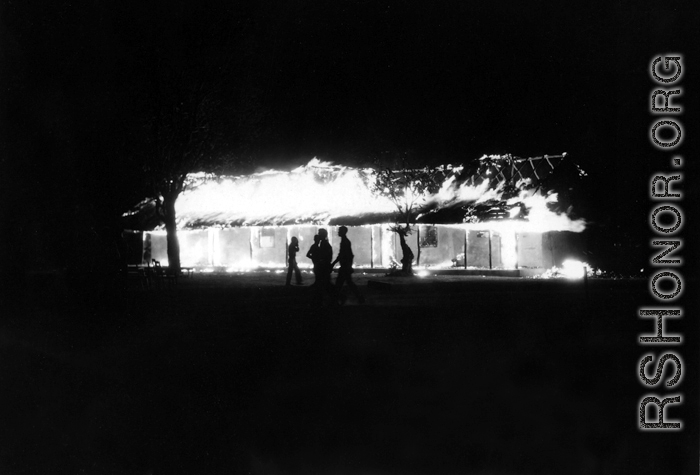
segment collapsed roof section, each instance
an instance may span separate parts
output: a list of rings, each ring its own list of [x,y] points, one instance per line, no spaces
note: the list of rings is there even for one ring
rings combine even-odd
[[[463,167],[453,168],[454,182],[444,194],[443,200],[429,202],[423,214],[418,217],[418,222],[442,224],[482,222],[505,219],[527,219],[530,208],[528,202],[544,197],[550,210],[559,214],[571,211],[571,200],[568,192],[575,187],[577,181],[587,174],[567,158],[567,153],[559,155],[546,155],[538,157],[522,158],[508,154],[502,155],[485,155]],[[464,190],[479,190],[478,196],[475,200],[464,196]],[[446,176],[446,183],[452,178]]]
[[[390,201],[371,192],[374,170],[345,167],[313,159],[306,165],[288,172],[272,170],[245,176],[220,176],[202,173],[189,174],[185,189],[176,204],[179,228],[191,228],[308,224],[323,225],[358,225],[394,222],[396,206]],[[424,206],[416,222],[438,224],[457,224],[509,219],[541,219],[531,213],[533,206],[543,206],[551,213],[570,221],[557,203],[557,191],[571,188],[573,179],[586,175],[563,154],[529,158],[522,158],[510,155],[486,155],[464,166],[443,165],[437,168],[440,188],[437,192],[422,197]],[[160,226],[155,199],[146,199],[123,215],[125,229],[150,230]]]

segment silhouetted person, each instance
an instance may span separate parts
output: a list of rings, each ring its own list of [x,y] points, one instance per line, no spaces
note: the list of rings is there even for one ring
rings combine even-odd
[[[338,231],[338,234],[341,238],[340,249],[337,257],[330,266],[333,267],[337,263],[341,263],[336,282],[336,292],[340,298],[341,294],[341,289],[346,282],[355,295],[359,303],[364,303],[364,298],[360,293],[356,285],[352,280],[351,275],[354,272],[352,267],[354,256],[352,252],[351,242],[347,237],[347,227],[341,226]]]
[[[296,261],[296,255],[299,250],[299,246],[297,237],[291,237],[291,242],[288,249],[289,258],[288,259],[288,265],[289,265],[287,274],[286,283],[287,287],[291,285],[292,274],[295,273],[297,285],[302,285],[302,277]]]
[[[329,293],[335,299],[335,294],[334,289],[331,284],[332,260],[332,248],[328,240],[328,234],[326,229],[320,228],[318,232],[319,241],[316,249],[313,254],[316,260],[317,274],[316,278],[317,282],[316,288],[319,301],[323,299],[323,293]]]
[[[399,231],[400,243],[402,251],[403,256],[401,260],[402,266],[402,272],[408,275],[413,274],[412,268],[412,264],[414,256],[413,252],[407,244],[405,240],[405,231]]]
[[[309,249],[306,255],[306,257],[312,260],[313,267],[314,281],[313,286],[317,285],[318,277],[317,261],[318,257],[317,258],[316,251],[318,250],[318,246],[320,239],[317,233],[314,237],[314,242]]]

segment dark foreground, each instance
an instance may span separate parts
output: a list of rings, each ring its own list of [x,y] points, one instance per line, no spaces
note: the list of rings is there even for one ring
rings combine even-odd
[[[697,473],[697,393],[687,378],[678,390],[688,403],[667,409],[671,419],[683,419],[687,429],[674,433],[640,433],[637,429],[639,400],[648,393],[665,394],[667,390],[643,388],[636,373],[645,350],[636,343],[639,334],[653,331],[653,321],[636,318],[637,307],[651,303],[645,281],[590,281],[586,289],[582,283],[482,277],[435,277],[391,280],[391,289],[367,288],[368,276],[355,275],[368,302],[360,307],[351,296],[344,307],[315,306],[308,286],[284,288],[282,274],[263,273],[247,275],[198,275],[167,291],[131,291],[118,297],[94,291],[82,294],[83,302],[64,298],[62,285],[31,287],[0,326],[0,473],[103,474],[297,473],[626,474]]]

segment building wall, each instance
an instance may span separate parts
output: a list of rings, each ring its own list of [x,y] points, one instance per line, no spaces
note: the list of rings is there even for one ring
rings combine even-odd
[[[350,240],[352,244],[352,248],[354,256],[354,265],[358,267],[372,267],[373,247],[372,227],[368,226],[356,226],[354,227],[348,227],[348,232],[347,236]],[[338,247],[334,247],[334,257],[339,250],[339,242]]]
[[[452,259],[456,259],[458,254],[464,253],[465,239],[465,230],[457,228],[445,226],[436,226],[437,232],[437,242],[435,247],[429,246],[420,248],[420,255],[419,266],[452,266]],[[422,241],[424,236],[420,236],[417,232],[416,238],[417,242]],[[425,230],[425,227],[420,227],[421,232]]]
[[[152,259],[158,260],[163,265],[167,265],[168,258],[167,257],[167,241],[165,232],[159,232],[155,233],[147,233],[147,240],[145,244],[144,258],[149,265]]]
[[[517,268],[526,270],[530,273],[540,273],[554,266],[560,266],[564,260],[571,258],[581,259],[582,242],[579,234],[568,232],[526,233],[502,234],[497,232],[466,230],[451,226],[437,225],[437,245],[420,249],[420,266],[450,267],[453,260],[464,254],[464,242],[467,237],[466,264],[468,268]],[[293,235],[299,239],[300,249],[297,260],[301,267],[311,267],[311,261],[305,257],[319,226],[279,226],[275,227],[249,227],[185,231],[179,231],[182,265],[189,267],[219,266],[226,267],[286,267],[288,243]],[[400,261],[401,253],[398,235],[387,229],[387,225],[349,227],[347,238],[351,239],[356,267],[367,267],[390,268],[393,260]],[[167,247],[165,232],[146,233],[144,241],[144,259],[156,259],[167,265]],[[337,227],[327,227],[335,259],[339,250],[340,239],[337,235]],[[415,232],[406,239],[415,254],[414,265],[418,259],[419,233]],[[458,267],[464,267],[464,259],[458,259]]]
[[[542,233],[528,232],[516,233],[517,243],[517,260],[519,268],[544,268],[545,264],[544,262]]]
[[[560,267],[565,260],[569,259],[584,260],[582,238],[580,234],[567,231],[555,231],[543,233],[517,233],[517,251],[518,267],[524,275],[538,275],[555,266]]]
[[[382,261],[382,242],[381,238],[382,232],[382,225],[371,225],[370,227],[372,240],[372,259],[369,267],[382,267],[381,263]]]
[[[570,259],[574,259],[582,261],[586,260],[582,251],[584,248],[581,235],[577,233],[562,231],[545,232],[542,236],[543,260],[543,266],[547,269],[553,266],[560,267],[565,260]]]
[[[178,238],[180,246],[180,255],[181,265],[185,267],[200,267],[212,265],[210,248],[211,250],[210,239],[217,230],[213,229],[211,230],[186,230],[178,231]]]
[[[514,269],[518,267],[517,245],[517,233],[513,231],[493,231],[491,234],[492,267],[496,269]]]
[[[487,268],[491,267],[490,258],[490,232],[486,230],[483,231],[469,230],[467,234],[467,267],[472,267]]]
[[[318,226],[289,226],[287,235],[289,237],[287,242],[291,242],[291,237],[298,237],[300,251],[297,255],[297,263],[300,268],[312,268],[312,262],[306,255],[310,248],[314,243],[313,237],[318,231]],[[284,262],[280,265],[286,265]]]
[[[271,227],[253,227],[249,228],[252,234],[252,256],[253,262],[263,267],[274,267],[286,265],[287,248],[287,228],[280,226],[275,226]]]
[[[187,267],[197,267],[210,265],[210,230],[194,230],[192,231],[182,230],[178,232],[178,239],[180,246],[180,255],[181,265]],[[163,266],[168,265],[167,246],[167,237],[165,232],[156,232],[154,233],[146,233],[146,239],[144,243],[144,261],[150,264],[153,259],[158,260]]]
[[[230,228],[217,230],[218,236],[217,245],[215,249],[215,265],[237,268],[248,268],[252,266],[251,251],[251,228]]]
[[[379,267],[390,268],[392,264],[400,261],[401,257],[401,252],[398,238],[396,233],[388,230],[386,225],[379,227],[379,239],[381,251],[380,252]]]

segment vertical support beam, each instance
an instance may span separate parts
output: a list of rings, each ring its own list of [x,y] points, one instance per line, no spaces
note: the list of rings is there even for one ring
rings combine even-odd
[[[250,265],[252,268],[254,255],[253,249],[254,229],[258,229],[253,227],[248,227],[250,233],[249,236],[249,253]]]
[[[142,232],[142,238],[141,259],[141,264],[142,264],[147,261],[146,256],[146,251],[147,246],[150,246],[150,234],[146,232]]]
[[[374,267],[374,225],[370,225],[370,268],[373,269]]]
[[[420,227],[418,224],[416,227],[417,230],[416,235],[417,256],[416,266],[420,265],[421,250],[420,243]]]
[[[489,269],[492,269],[492,252],[491,233],[492,233],[490,229],[488,232],[489,247],[488,245],[489,253]]]

